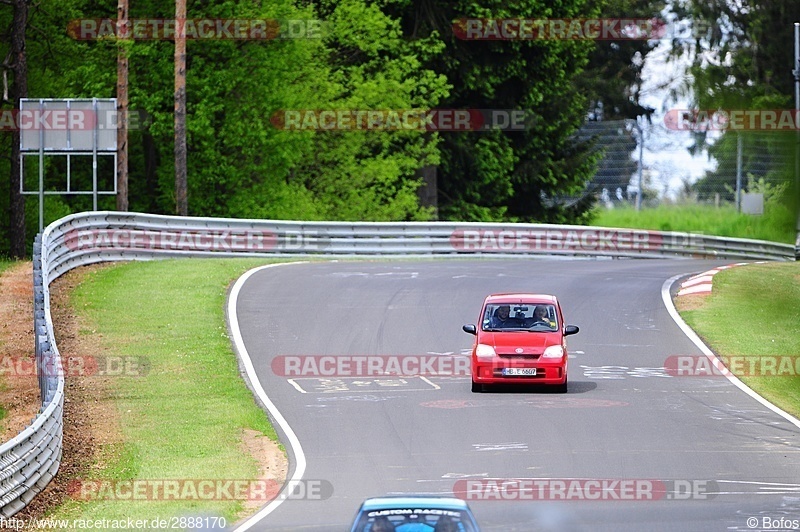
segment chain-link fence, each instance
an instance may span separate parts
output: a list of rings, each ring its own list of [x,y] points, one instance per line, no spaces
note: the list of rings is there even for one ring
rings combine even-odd
[[[670,128],[663,122],[641,120],[589,121],[578,132],[578,139],[591,141],[604,155],[588,188],[610,207],[619,204],[647,207],[669,204],[700,204],[731,205],[748,209],[749,193],[761,194],[763,202],[786,191],[795,178],[795,133],[764,131],[695,131]]]

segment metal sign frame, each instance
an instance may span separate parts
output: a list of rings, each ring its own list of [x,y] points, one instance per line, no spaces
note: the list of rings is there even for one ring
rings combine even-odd
[[[31,130],[25,130],[20,126],[20,165],[19,190],[21,195],[39,195],[39,232],[44,229],[44,196],[49,195],[93,195],[93,211],[98,211],[98,195],[117,195],[117,182],[115,174],[113,190],[98,190],[98,157],[113,157],[113,167],[116,171],[117,160],[116,121],[111,128],[100,121],[101,112],[117,112],[117,98],[85,98],[53,99],[49,98],[31,99],[25,98],[20,100],[20,112],[36,112],[36,127]],[[44,160],[45,156],[67,156],[66,190],[44,190]],[[71,156],[92,156],[92,190],[73,190],[71,186]],[[38,190],[24,190],[24,157],[38,157],[39,165],[38,169],[39,179]],[[50,129],[44,126],[44,117],[53,110],[66,111],[66,122],[63,135],[54,133],[46,134]],[[79,113],[88,111],[92,121],[91,127],[73,127],[71,112]],[[22,123],[21,116],[17,123]],[[105,135],[106,131],[112,135]]]

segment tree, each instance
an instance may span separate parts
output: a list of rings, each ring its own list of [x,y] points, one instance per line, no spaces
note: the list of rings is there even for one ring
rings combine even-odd
[[[642,116],[648,120],[655,109],[640,104],[641,88],[643,82],[642,73],[647,57],[658,45],[660,36],[659,27],[665,23],[660,15],[665,7],[664,0],[595,0],[592,10],[605,19],[635,19],[652,21],[652,32],[644,34],[638,39],[596,40],[589,56],[588,63],[583,73],[577,80],[580,92],[586,95],[590,119],[594,121],[632,119]]]
[[[466,18],[577,18],[597,15],[592,7],[582,0],[565,1],[554,8],[550,2],[530,0],[510,4],[498,0],[486,2],[459,0],[436,2],[429,0],[409,0],[389,4],[385,10],[401,19],[404,35],[411,39],[438,37],[444,42],[445,50],[427,60],[425,65],[446,77],[453,88],[440,105],[445,109],[512,109],[528,111],[531,127],[524,131],[442,133],[441,160],[438,170],[439,213],[442,218],[464,220],[557,221],[578,221],[589,205],[554,201],[558,196],[579,196],[593,171],[596,160],[590,153],[590,145],[575,140],[574,133],[584,120],[587,104],[585,96],[579,92],[576,81],[585,67],[593,45],[590,41],[544,40],[471,41],[459,38],[452,28],[455,20]]]
[[[4,73],[10,71],[14,78],[9,92],[14,111],[20,109],[20,99],[28,97],[28,80],[26,48],[26,35],[28,19],[29,0],[3,0],[3,3],[13,6],[13,13],[10,32],[10,48],[8,54],[3,63]],[[20,151],[20,132],[18,128],[14,128],[11,137],[11,157],[9,187],[9,211],[10,219],[9,230],[10,252],[11,258],[23,258],[26,252],[24,199],[19,190],[18,180],[20,175],[21,156]],[[6,77],[4,74],[4,101],[7,93]]]
[[[325,57],[330,79],[327,108],[359,110],[433,109],[448,92],[447,78],[426,66],[425,62],[443,50],[436,36],[414,40],[404,38],[399,21],[380,9],[378,5],[357,0],[319,2],[316,15],[328,22],[330,30],[324,42],[327,50]],[[293,177],[316,196],[329,199],[325,204],[316,203],[316,215],[329,219],[412,220],[429,218],[433,212],[427,208],[420,208],[417,192],[422,183],[419,169],[438,163],[438,135],[419,130],[302,133],[310,142],[310,156],[299,164]]]
[[[692,43],[676,43],[674,51],[676,55],[684,54],[692,59],[691,73],[693,82],[690,88],[698,108],[702,110],[744,110],[753,109],[770,110],[791,108],[793,91],[793,21],[800,21],[800,5],[794,0],[769,0],[744,4],[719,0],[704,1],[694,0],[679,14],[693,19],[696,37]],[[794,155],[793,136],[773,132],[768,139],[742,131],[746,146],[758,146],[745,152],[743,176],[749,172],[772,181],[792,181],[791,171],[792,165],[787,163]],[[695,135],[696,145],[693,149],[708,147],[709,152],[718,162],[718,167],[696,183],[695,188],[701,197],[725,190],[734,189],[736,177],[736,136],[726,132],[710,148],[706,131],[700,129]],[[771,154],[771,162],[754,166],[752,158],[765,153]]]
[[[116,86],[117,108],[118,115],[117,120],[118,127],[117,136],[118,157],[117,166],[117,198],[116,207],[118,211],[128,211],[128,116],[129,112],[128,97],[128,79],[129,65],[127,47],[123,40],[119,46],[117,58],[117,81]],[[129,0],[118,0],[117,15],[118,27],[129,24]]]
[[[175,7],[176,34],[175,39],[174,68],[175,89],[174,94],[174,114],[175,134],[174,138],[176,214],[183,216],[188,216],[187,179],[186,112],[186,37],[181,29],[185,22],[187,17],[186,0],[176,0]]]

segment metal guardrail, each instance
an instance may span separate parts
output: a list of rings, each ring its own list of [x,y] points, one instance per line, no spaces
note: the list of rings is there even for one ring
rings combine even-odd
[[[34,244],[34,289],[35,351],[42,402],[41,410],[31,424],[17,436],[0,447],[0,516],[10,517],[24,507],[56,474],[61,460],[64,393],[64,377],[50,313],[49,285],[59,276],[79,266],[103,261],[148,260],[175,257],[215,257],[252,256],[275,257],[318,256],[344,258],[371,256],[434,257],[531,257],[542,256],[629,258],[708,258],[742,260],[795,260],[797,249],[792,245],[761,241],[683,233],[558,225],[425,222],[302,222],[180,217],[114,212],[90,212],[67,216],[48,226]]]
[[[62,419],[64,400],[64,382],[60,357],[54,338],[52,320],[50,314],[49,290],[50,274],[48,256],[40,234],[34,244],[33,272],[34,288],[34,318],[35,354],[42,407],[33,422],[17,436],[0,447],[0,516],[10,517],[26,506],[34,496],[47,486],[58,470],[60,464],[62,448]]]

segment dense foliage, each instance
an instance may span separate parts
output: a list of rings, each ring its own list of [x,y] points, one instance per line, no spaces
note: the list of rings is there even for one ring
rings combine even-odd
[[[325,220],[416,220],[433,219],[578,222],[587,218],[593,199],[584,189],[594,174],[599,154],[590,140],[576,133],[590,110],[602,104],[609,118],[629,118],[649,112],[637,104],[642,60],[652,46],[645,41],[623,42],[557,39],[537,40],[469,41],[459,37],[453,22],[461,18],[574,18],[657,15],[663,4],[640,0],[486,1],[380,0],[305,1],[197,0],[188,2],[189,18],[238,19],[323,20],[323,30],[317,38],[258,40],[189,40],[187,72],[189,211],[192,215]],[[99,3],[86,0],[1,0],[2,52],[9,85],[15,83],[7,55],[13,32],[11,2],[29,7],[27,28],[28,97],[114,97],[118,48],[122,47],[130,57],[129,106],[148,119],[129,134],[129,209],[157,213],[174,213],[173,104],[173,41],[165,40],[74,39],[67,30],[72,20],[116,18],[116,2]],[[525,109],[529,127],[523,131],[458,132],[411,130],[351,131],[289,131],[270,122],[282,110],[395,110],[399,109]],[[17,178],[10,170],[10,135],[0,134],[0,176],[0,213],[4,211]],[[169,19],[174,17],[174,4],[151,0],[133,0],[130,7],[130,19]],[[92,206],[90,197],[46,197],[46,221]],[[47,188],[63,188],[64,160],[48,159],[46,171]],[[37,198],[27,198],[28,241],[37,228]],[[0,221],[0,254],[7,250],[13,234],[5,218]],[[106,164],[101,184],[111,186],[114,170]],[[88,188],[87,172],[77,173],[73,185]],[[114,209],[114,198],[104,197],[98,208]],[[3,109],[14,104],[6,98]]]

